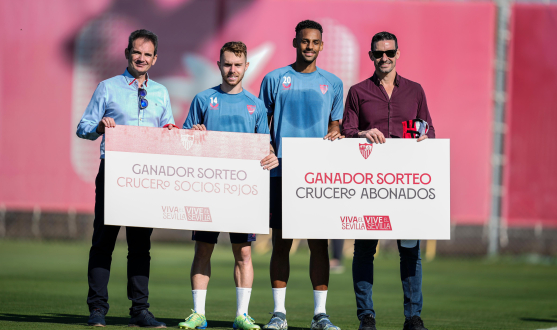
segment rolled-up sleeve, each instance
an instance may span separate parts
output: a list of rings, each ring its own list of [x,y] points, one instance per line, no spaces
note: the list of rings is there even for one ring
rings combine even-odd
[[[350,88],[346,100],[345,108],[343,116],[342,126],[343,126],[342,134],[349,138],[358,137],[359,129],[359,109],[358,96],[354,89],[355,88]]]
[[[81,119],[77,127],[77,136],[84,139],[95,140],[102,135],[96,132],[98,124],[104,116],[107,94],[106,87],[103,81],[97,87]]]
[[[422,87],[420,85],[420,88],[418,98],[418,109],[417,118],[424,120],[429,124],[429,130],[427,134],[428,138],[435,138],[435,131],[430,113],[427,104],[425,93]]]

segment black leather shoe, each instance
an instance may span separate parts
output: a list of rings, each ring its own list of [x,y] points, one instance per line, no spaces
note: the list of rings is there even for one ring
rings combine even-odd
[[[130,327],[137,327],[158,328],[166,328],[166,324],[162,322],[157,321],[154,316],[151,312],[145,309],[138,313],[132,316],[128,325]]]
[[[98,308],[94,308],[96,309],[91,310],[89,318],[87,323],[89,326],[104,327],[106,326],[105,320],[105,316],[106,312],[103,310]]]
[[[357,330],[376,330],[376,321],[373,315],[371,314],[366,314],[360,321],[359,329]]]
[[[424,324],[422,320],[419,316],[414,316],[411,318],[406,318],[404,325],[403,330],[429,330],[423,326],[425,325]]]

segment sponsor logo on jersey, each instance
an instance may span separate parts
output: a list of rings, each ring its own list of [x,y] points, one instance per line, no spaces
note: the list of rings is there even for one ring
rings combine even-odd
[[[283,90],[289,90],[291,87],[291,77],[287,76],[286,76],[284,77],[283,78],[283,83],[282,81]]]
[[[210,102],[210,107],[215,110],[217,110],[219,105],[218,102],[217,97],[210,97],[211,103]]]
[[[326,93],[328,90],[328,85],[320,85],[320,87],[322,94],[326,94]]]
[[[186,150],[188,150],[193,146],[195,138],[195,135],[191,134],[186,134],[182,133],[181,136],[181,142],[183,146]]]
[[[370,144],[367,143],[363,144],[359,144],[359,148],[361,155],[365,158],[363,159],[368,159],[368,158],[372,151],[373,145],[374,144]]]
[[[254,105],[247,105],[247,109],[250,115],[251,115],[255,112],[256,108],[256,106]]]

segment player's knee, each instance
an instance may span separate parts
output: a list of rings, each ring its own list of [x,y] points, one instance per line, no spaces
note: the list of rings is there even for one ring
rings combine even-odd
[[[214,244],[207,243],[198,241],[196,243],[194,259],[202,260],[209,259],[210,259],[211,256],[214,248]]]
[[[273,254],[276,255],[284,255],[288,256],[290,252],[292,245],[293,240],[291,239],[277,239],[274,241],[273,248]]]
[[[251,246],[243,246],[235,249],[234,253],[235,259],[238,264],[244,264],[251,263]]]

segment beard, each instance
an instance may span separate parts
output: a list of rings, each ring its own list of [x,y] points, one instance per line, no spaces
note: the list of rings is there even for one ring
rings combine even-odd
[[[309,64],[313,63],[316,59],[316,57],[311,58],[313,59],[309,59],[307,58],[302,56],[302,58],[305,63]]]
[[[244,74],[236,76],[239,78],[233,83],[229,82],[227,78],[228,78],[228,75],[222,74],[221,74],[224,82],[228,85],[232,87],[236,86],[243,80]]]
[[[384,62],[382,61],[376,65],[376,67],[380,72],[385,73],[389,73],[394,69],[396,65],[396,61],[389,60],[391,61],[387,62]],[[388,64],[392,64],[390,68],[386,69],[381,68],[382,65],[386,63]]]
[[[298,57],[302,59],[306,64],[310,64],[316,61],[317,57],[318,57],[318,53],[316,51],[315,54],[312,58],[307,58],[301,50],[298,54],[299,55]]]

